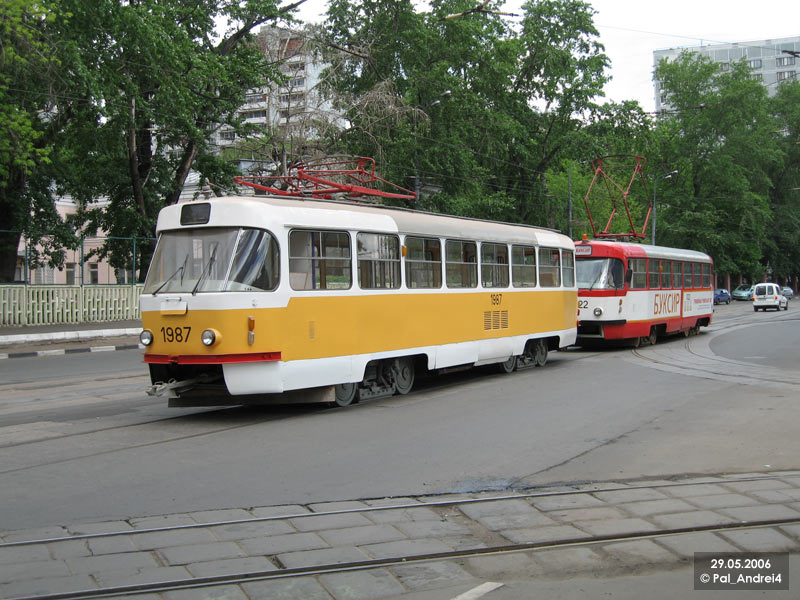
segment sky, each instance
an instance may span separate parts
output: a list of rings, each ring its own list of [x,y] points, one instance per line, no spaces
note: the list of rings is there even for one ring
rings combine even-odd
[[[596,12],[594,22],[611,63],[610,74],[613,80],[605,86],[606,99],[613,101],[637,100],[645,111],[654,111],[655,103],[652,79],[653,63],[653,51],[661,49],[706,44],[775,39],[800,35],[800,0],[776,0],[757,2],[742,0],[673,0],[657,2],[650,0],[588,0]],[[319,22],[326,9],[326,0],[306,0],[298,15],[304,21]],[[520,0],[509,0],[502,9],[509,12],[519,12]]]

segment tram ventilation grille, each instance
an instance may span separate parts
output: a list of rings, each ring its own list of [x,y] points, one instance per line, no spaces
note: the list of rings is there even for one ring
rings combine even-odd
[[[485,331],[501,329],[507,329],[509,325],[508,313],[507,309],[502,311],[484,311],[484,329]]]

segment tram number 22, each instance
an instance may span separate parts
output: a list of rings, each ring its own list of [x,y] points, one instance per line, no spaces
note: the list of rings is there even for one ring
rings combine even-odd
[[[493,306],[497,306],[501,305],[502,301],[502,294],[490,294],[490,299],[491,303]]]
[[[160,331],[163,337],[163,342],[177,342],[181,343],[188,342],[191,329],[191,327],[162,327]]]
[[[590,306],[588,300],[578,300],[578,308],[581,309],[586,309]]]

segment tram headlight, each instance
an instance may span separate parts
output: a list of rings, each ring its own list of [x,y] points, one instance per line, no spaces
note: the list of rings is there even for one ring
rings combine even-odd
[[[593,311],[593,314],[597,317],[601,317],[603,313],[603,309],[600,307],[595,307]]]
[[[150,346],[153,342],[154,337],[151,331],[144,329],[140,334],[139,339],[141,344],[145,346]]]
[[[214,345],[220,338],[219,332],[213,329],[207,329],[202,332],[201,337],[202,344],[206,346],[210,347]]]

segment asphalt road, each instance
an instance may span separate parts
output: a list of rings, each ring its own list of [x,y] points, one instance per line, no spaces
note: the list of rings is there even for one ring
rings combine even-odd
[[[585,351],[577,349],[552,354],[547,366],[504,376],[483,371],[434,378],[406,396],[367,402],[344,409],[298,408],[168,409],[165,400],[147,397],[142,391],[147,382],[139,350],[1,361],[0,372],[0,529],[40,527],[63,523],[197,510],[440,493],[601,479],[796,468],[800,445],[795,426],[800,416],[799,385],[788,382],[766,387],[742,377],[737,361],[795,374],[800,345],[800,327],[792,312],[754,314],[749,303],[719,307],[713,328],[690,341],[702,342],[722,361],[707,369],[708,376],[670,365],[695,361],[683,339],[673,339],[636,354],[627,349]],[[664,357],[658,364],[647,358]]]

